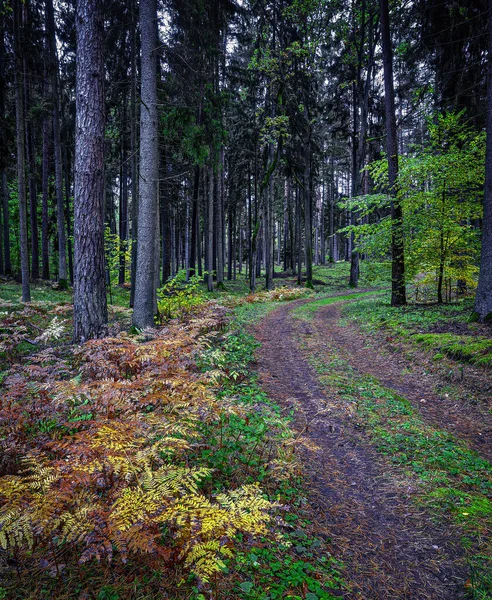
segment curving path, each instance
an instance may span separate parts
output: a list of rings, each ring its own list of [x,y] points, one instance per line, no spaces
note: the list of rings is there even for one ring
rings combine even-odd
[[[258,358],[260,381],[266,392],[287,410],[294,407],[296,411],[295,427],[309,441],[301,450],[313,493],[311,503],[317,515],[319,528],[331,541],[332,553],[346,564],[345,576],[351,586],[345,598],[361,600],[425,600],[454,600],[465,598],[464,587],[467,573],[459,541],[459,533],[449,524],[435,524],[425,510],[417,509],[408,498],[412,493],[411,485],[407,490],[383,458],[374,451],[363,434],[336,410],[336,400],[326,396],[302,351],[302,341],[307,336],[319,336],[319,349],[323,351],[323,335],[343,346],[347,341],[340,337],[337,312],[320,313],[315,324],[295,319],[291,312],[301,302],[294,302],[282,306],[264,318],[254,331],[261,345]],[[336,310],[336,304],[328,308]]]

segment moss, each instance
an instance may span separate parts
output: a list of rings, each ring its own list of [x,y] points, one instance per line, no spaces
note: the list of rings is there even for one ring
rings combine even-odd
[[[484,366],[488,366],[492,364],[492,339],[481,336],[460,335],[448,333],[432,334],[426,333],[413,335],[412,340],[430,349],[437,350],[441,355],[443,354],[451,358],[460,360],[467,362]],[[434,355],[435,360],[438,355]]]

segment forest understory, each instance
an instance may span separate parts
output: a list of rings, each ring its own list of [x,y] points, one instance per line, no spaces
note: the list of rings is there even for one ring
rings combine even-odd
[[[2,305],[2,402],[0,406],[3,521],[8,523],[0,551],[0,597],[10,600],[48,598],[142,599],[167,598],[268,600],[281,599],[488,599],[492,593],[490,532],[492,527],[491,400],[492,375],[488,361],[489,327],[469,322],[470,302],[391,308],[384,287],[346,288],[347,263],[315,268],[316,292],[297,286],[291,277],[278,277],[275,291],[247,294],[241,280],[228,283],[224,291],[206,294],[154,332],[131,334],[125,289],[115,291],[110,338],[72,347],[70,293],[39,288],[38,295],[47,299],[23,306],[17,302],[18,286],[5,284]],[[450,341],[449,335],[460,336],[460,353]],[[78,515],[78,524],[67,515]]]

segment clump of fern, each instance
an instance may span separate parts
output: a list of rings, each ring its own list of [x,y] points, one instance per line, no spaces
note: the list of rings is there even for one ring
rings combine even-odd
[[[224,569],[224,561],[231,558],[240,538],[249,539],[270,534],[269,522],[279,507],[266,498],[257,484],[224,486],[220,493],[213,490],[214,470],[200,460],[200,448],[209,447],[211,430],[218,441],[224,413],[243,420],[245,410],[224,396],[219,402],[210,385],[210,377],[196,367],[196,354],[210,347],[210,337],[223,330],[229,318],[226,309],[211,302],[186,322],[174,321],[152,334],[146,343],[128,334],[92,341],[74,350],[71,360],[64,360],[52,349],[43,351],[28,364],[14,366],[3,382],[0,397],[0,549],[14,560],[20,573],[31,573],[42,565],[58,574],[72,564],[75,571],[85,565],[110,564],[124,570],[127,563],[147,565],[164,573],[177,565],[195,574],[204,586]]]

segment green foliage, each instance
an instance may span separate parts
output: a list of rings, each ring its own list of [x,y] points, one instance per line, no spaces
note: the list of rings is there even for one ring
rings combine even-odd
[[[118,279],[121,258],[124,257],[125,261],[126,277],[128,281],[130,277],[131,257],[131,240],[124,242],[121,239],[118,234],[113,234],[108,226],[107,228],[106,226],[104,234],[104,242],[106,266],[109,272],[109,277],[111,284],[117,283]]]
[[[195,307],[199,306],[205,302],[207,298],[204,291],[202,283],[202,278],[197,275],[190,276],[188,281],[186,280],[187,270],[181,270],[172,278],[157,291],[158,301],[159,318],[163,321],[178,317],[183,317],[191,313]]]
[[[438,114],[435,119],[428,122],[429,138],[426,144],[400,159],[398,192],[404,215],[403,224],[404,228],[407,278],[416,280],[418,287],[435,286],[441,277],[441,283],[459,280],[469,287],[474,287],[477,270],[476,261],[479,247],[478,230],[471,224],[481,216],[481,197],[483,188],[485,140],[483,132],[477,133],[466,124],[462,113]],[[387,216],[379,222],[350,227],[345,231],[355,231],[359,248],[376,256],[385,256],[389,251],[391,235],[391,220]],[[375,209],[389,208],[389,198],[378,194],[353,199],[345,204],[365,216],[370,215]],[[383,159],[373,163],[366,168],[378,187],[385,188],[387,183],[387,161]]]

